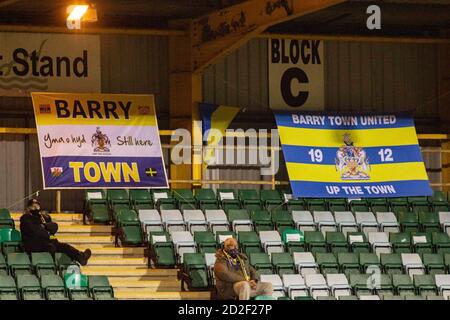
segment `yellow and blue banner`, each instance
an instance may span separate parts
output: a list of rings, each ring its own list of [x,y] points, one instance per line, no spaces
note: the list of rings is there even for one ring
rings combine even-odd
[[[206,153],[204,158],[205,162],[209,161],[214,156],[215,152],[214,147],[218,145],[221,140],[225,135],[225,131],[240,110],[240,107],[203,103],[199,103],[199,109],[202,121],[202,132],[204,145],[209,148]]]
[[[367,115],[350,115],[307,113],[277,113],[275,115],[285,160],[293,194],[298,197],[331,197],[348,198],[383,197],[427,196],[432,194],[419,146],[413,119],[408,115],[403,114]]]
[[[162,153],[153,95],[47,93],[31,92],[37,128],[44,189],[109,188],[168,188],[168,183]]]

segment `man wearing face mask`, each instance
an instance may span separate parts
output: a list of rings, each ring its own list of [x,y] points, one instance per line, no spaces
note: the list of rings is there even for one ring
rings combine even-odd
[[[214,267],[214,271],[216,279],[216,286],[219,299],[230,300],[238,298],[240,300],[248,300],[252,297],[261,295],[268,296],[272,296],[273,291],[272,284],[259,281],[259,275],[255,269],[249,264],[247,256],[239,252],[237,241],[233,238],[229,238],[224,241],[224,248],[216,251],[216,261]]]
[[[83,253],[71,246],[71,245],[59,242],[55,237],[55,235],[58,230],[58,224],[54,223],[49,215],[41,213],[41,207],[39,202],[35,199],[28,200],[27,211],[20,219],[20,230],[25,251],[29,253],[34,252],[49,252],[54,258],[56,252],[64,253],[74,260],[79,262],[82,266],[86,265],[91,255],[91,249],[86,249]]]

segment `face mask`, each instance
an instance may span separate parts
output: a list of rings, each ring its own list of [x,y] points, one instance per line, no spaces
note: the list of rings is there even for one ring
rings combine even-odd
[[[32,209],[34,210],[30,210],[30,213],[34,215],[38,215],[40,211],[39,209]]]
[[[229,250],[229,252],[230,255],[233,259],[237,258],[237,257],[239,253],[240,252],[236,249],[233,249]]]

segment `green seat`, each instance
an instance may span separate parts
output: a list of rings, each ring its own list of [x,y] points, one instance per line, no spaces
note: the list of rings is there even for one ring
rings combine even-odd
[[[113,288],[110,284],[108,278],[105,276],[89,276],[88,281],[88,283],[90,295],[93,299],[94,300],[115,300],[114,296],[114,292]]]
[[[346,199],[341,198],[338,198],[334,199],[328,199],[328,203],[329,209],[332,213],[339,212],[348,211],[348,204]]]
[[[53,274],[46,274],[41,276],[41,286],[44,296],[48,300],[68,300],[65,287],[62,279],[59,275]]]
[[[56,267],[53,258],[50,253],[46,252],[35,252],[31,253],[31,263],[35,272],[35,274],[39,276],[40,277],[45,274],[55,274],[56,272]]]
[[[380,212],[386,212],[390,211],[390,207],[386,198],[368,198],[367,201],[368,205],[369,203],[370,208],[373,213]]]
[[[415,212],[422,211],[428,211],[429,209],[429,205],[427,197],[423,196],[424,197],[418,196],[416,197],[408,197],[408,203],[413,211]]]
[[[248,231],[253,229],[253,224],[250,218],[250,217],[249,213],[247,209],[229,209],[227,213],[228,219],[234,231],[238,231],[242,230],[244,231]]]
[[[173,195],[180,210],[188,210],[197,209],[196,201],[193,194],[192,190],[188,189],[172,189]]]
[[[266,210],[253,210],[250,215],[252,220],[254,224],[255,229],[258,233],[260,231],[273,230],[273,226],[271,214]]]
[[[306,210],[306,204],[304,200],[302,199],[289,199],[286,205],[287,210],[292,213],[292,211],[301,211]]]
[[[362,232],[348,232],[347,235],[347,240],[350,250],[355,253],[366,252],[370,252],[370,244],[367,239],[366,235]]]
[[[381,253],[380,256],[380,260],[383,272],[391,275],[398,274],[402,274],[403,272],[403,267],[400,253]]]
[[[283,209],[283,204],[284,202],[279,191],[277,190],[261,190],[260,193],[260,197],[261,203],[264,207],[267,210],[271,212],[278,209],[281,210]]]
[[[411,211],[408,203],[407,198],[403,197],[404,198],[388,198],[387,200],[392,212],[394,212],[398,219],[398,213],[402,211],[405,212]]]
[[[275,228],[281,235],[285,229],[290,229],[294,228],[294,222],[292,217],[292,213],[286,210],[280,210],[272,212],[272,221]]]
[[[152,197],[150,193],[148,190],[142,189],[130,189],[129,191],[129,195],[131,204],[136,211],[138,212],[139,209],[153,209],[154,205]]]
[[[334,232],[328,231],[325,236],[325,240],[329,251],[333,253],[344,252],[348,252],[348,244],[345,235],[341,232]]]
[[[290,253],[286,253],[274,252],[271,255],[272,264],[274,267],[274,271],[280,275],[281,278],[284,274],[294,274],[295,272],[295,266],[293,258]]]
[[[422,257],[422,260],[428,274],[432,275],[439,274],[445,274],[446,270],[444,262],[444,258],[442,254],[432,253],[424,253]]]
[[[439,216],[437,212],[421,211],[419,211],[419,219],[420,227],[423,232],[439,232],[440,230]]]
[[[21,274],[17,276],[17,287],[22,300],[43,300],[42,295],[42,290],[38,278],[34,275]]]
[[[315,260],[319,267],[321,273],[324,274],[335,273],[339,273],[339,265],[336,256],[332,253],[327,253],[317,252],[315,255]]]
[[[363,295],[372,295],[373,293],[373,288],[371,285],[370,279],[371,275],[369,274],[350,274],[349,278],[350,280],[349,282],[354,294],[359,297]]]
[[[365,199],[362,199],[358,200],[353,200],[349,203],[349,207],[350,209],[353,213],[358,212],[366,212],[370,211],[370,207],[366,200]]]
[[[108,202],[107,198],[106,191],[99,189],[89,189],[85,191],[85,202],[83,219],[86,220],[86,216],[91,221],[95,223],[103,223],[105,224],[110,223],[111,219],[108,209]]]
[[[359,253],[359,264],[362,268],[362,272],[366,272],[368,268],[377,268],[382,269],[379,267],[381,267],[379,259],[376,253]]]
[[[0,275],[7,275],[8,273],[8,267],[4,256],[0,252]]]
[[[88,276],[80,273],[67,273],[67,271],[64,275],[64,285],[68,294],[69,300],[92,300],[89,294],[88,280]]]
[[[168,233],[164,231],[155,231],[149,233],[149,258],[148,260],[149,266],[152,262],[155,266],[162,267],[166,267],[170,268],[176,265],[175,255],[175,251],[174,246],[170,239],[170,237]]]
[[[0,300],[18,300],[18,293],[16,285],[13,278],[11,276],[7,275],[1,275],[0,273]]]
[[[0,228],[9,228],[13,229],[15,228],[15,224],[13,219],[12,218],[8,209],[4,208],[3,208],[1,209],[0,210]]]
[[[130,204],[128,192],[124,189],[107,189],[107,198],[110,209],[114,217],[115,217],[119,210],[122,209],[128,209],[130,208]]]
[[[397,216],[401,231],[404,232],[417,232],[419,228],[419,223],[418,216],[416,212],[410,212],[400,211]]]
[[[416,293],[422,296],[432,295],[436,295],[437,294],[437,290],[434,275],[428,275],[430,274],[423,275],[419,275],[415,274],[417,275],[413,275],[413,280],[414,286],[416,290]]]
[[[250,205],[256,205],[259,209],[261,204],[260,199],[258,192],[254,189],[239,189],[238,192],[238,198],[240,202],[241,202],[243,206]]]
[[[285,228],[281,234],[281,238],[288,252],[292,254],[295,252],[304,252],[305,250],[304,236],[304,232],[300,230],[296,229]]]
[[[8,253],[6,257],[7,257],[7,263],[9,268],[9,272],[13,277],[17,278],[18,275],[23,274],[32,274],[32,268],[30,260],[27,254],[25,253]]]
[[[415,252],[420,254],[423,253],[432,253],[431,233],[427,232],[428,233],[418,232],[412,232],[411,235],[411,241],[414,251]],[[422,240],[426,240],[426,242],[422,242]]]
[[[295,296],[293,300],[301,300],[308,301],[313,300],[315,299],[311,296]]]
[[[357,296],[353,295],[348,295],[350,296],[339,296],[339,299],[337,300],[359,300]]]
[[[70,257],[63,253],[57,253],[59,252],[55,253],[55,265],[61,276],[67,268],[71,265],[74,265],[76,262],[71,259]]]
[[[406,232],[403,232],[399,233],[390,233],[389,236],[389,241],[392,245],[393,251],[396,253],[410,253],[411,251],[411,238],[410,233]]]
[[[217,198],[222,207],[225,212],[229,209],[240,209],[241,207],[236,192],[232,189],[217,189]]]
[[[194,192],[195,198],[199,204],[200,206],[205,205],[214,205],[217,210],[218,206],[218,202],[215,194],[213,190],[214,189],[205,189],[201,188],[203,189],[195,189]]]
[[[229,238],[227,237],[232,237],[236,239],[237,239],[237,236],[235,232],[231,231],[217,231],[216,234],[216,243],[218,247],[221,247],[223,245],[224,239]]]
[[[116,217],[116,225],[117,229],[116,234],[116,246],[119,240],[122,245],[141,245],[143,242],[143,236],[142,232],[141,223],[137,214],[134,210],[128,209],[121,209],[118,213]]]
[[[447,211],[449,211],[449,204],[447,196],[444,192],[438,190],[434,190],[433,196],[428,197],[428,202],[430,203],[431,207],[434,212]]]
[[[435,252],[440,253],[450,253],[450,237],[447,233],[441,232],[433,232],[432,235],[432,245],[434,249]]]
[[[322,232],[318,231],[305,231],[304,234],[306,248],[313,253],[318,252],[327,252],[325,239]]]
[[[394,293],[394,287],[393,287],[391,275],[387,274],[378,274],[377,277],[373,277],[369,279],[373,280],[372,285],[375,289],[376,294],[380,296],[393,295]]]
[[[273,274],[273,267],[268,254],[264,252],[256,253],[258,252],[254,252],[249,254],[249,261],[252,266],[261,274]]]
[[[450,253],[445,253],[444,256],[444,263],[448,274],[449,272],[450,274]]]
[[[343,253],[343,252],[337,254],[337,258],[340,269],[340,272],[344,273],[347,277],[351,274],[359,274],[361,269],[359,263],[359,259],[358,254],[354,253]]]
[[[215,253],[217,248],[216,241],[213,233],[209,231],[195,231],[194,234],[194,241],[197,243],[199,250],[200,253]]]
[[[243,252],[248,256],[253,252],[262,252],[261,244],[260,239],[258,235],[255,231],[240,231],[238,234],[238,240],[239,246],[242,252]]]
[[[4,229],[0,229],[0,238],[1,250],[4,255],[5,255],[12,252],[20,252],[21,250],[21,241],[22,241],[20,232],[17,230],[13,229],[3,228]]]
[[[326,200],[322,198],[305,198],[305,201],[307,209],[308,210],[312,212],[313,211],[326,211],[328,210],[328,206]]]
[[[154,204],[157,209],[162,210],[169,210],[176,209],[176,200],[173,198],[172,191],[168,189],[153,189],[151,192],[152,199]]]
[[[209,287],[208,278],[208,273],[205,259],[203,253],[184,253],[183,258],[183,268],[179,274],[179,278],[182,282],[182,287],[185,282],[188,286],[188,290],[199,289],[205,289]]]

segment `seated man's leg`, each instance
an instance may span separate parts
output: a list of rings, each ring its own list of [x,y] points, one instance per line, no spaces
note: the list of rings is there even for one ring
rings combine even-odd
[[[56,247],[52,242],[48,242],[47,241],[43,242],[36,242],[28,245],[24,248],[27,253],[29,254],[33,252],[49,252],[52,256],[54,259],[55,255],[56,251],[57,253]]]
[[[60,252],[65,254],[71,258],[73,260],[80,262],[80,264],[85,265],[91,254],[91,252],[88,248],[85,252],[81,252],[72,246],[66,243],[62,243],[57,240],[58,239],[54,239],[52,240],[51,240],[56,249],[56,252]]]
[[[251,289],[249,283],[246,281],[242,281],[234,283],[233,287],[234,291],[239,298],[239,300],[248,300],[250,299],[250,295]]]
[[[250,295],[252,297],[261,296],[259,295],[268,296],[272,296],[273,292],[273,288],[272,283],[268,282],[258,282],[256,288],[251,290]]]

